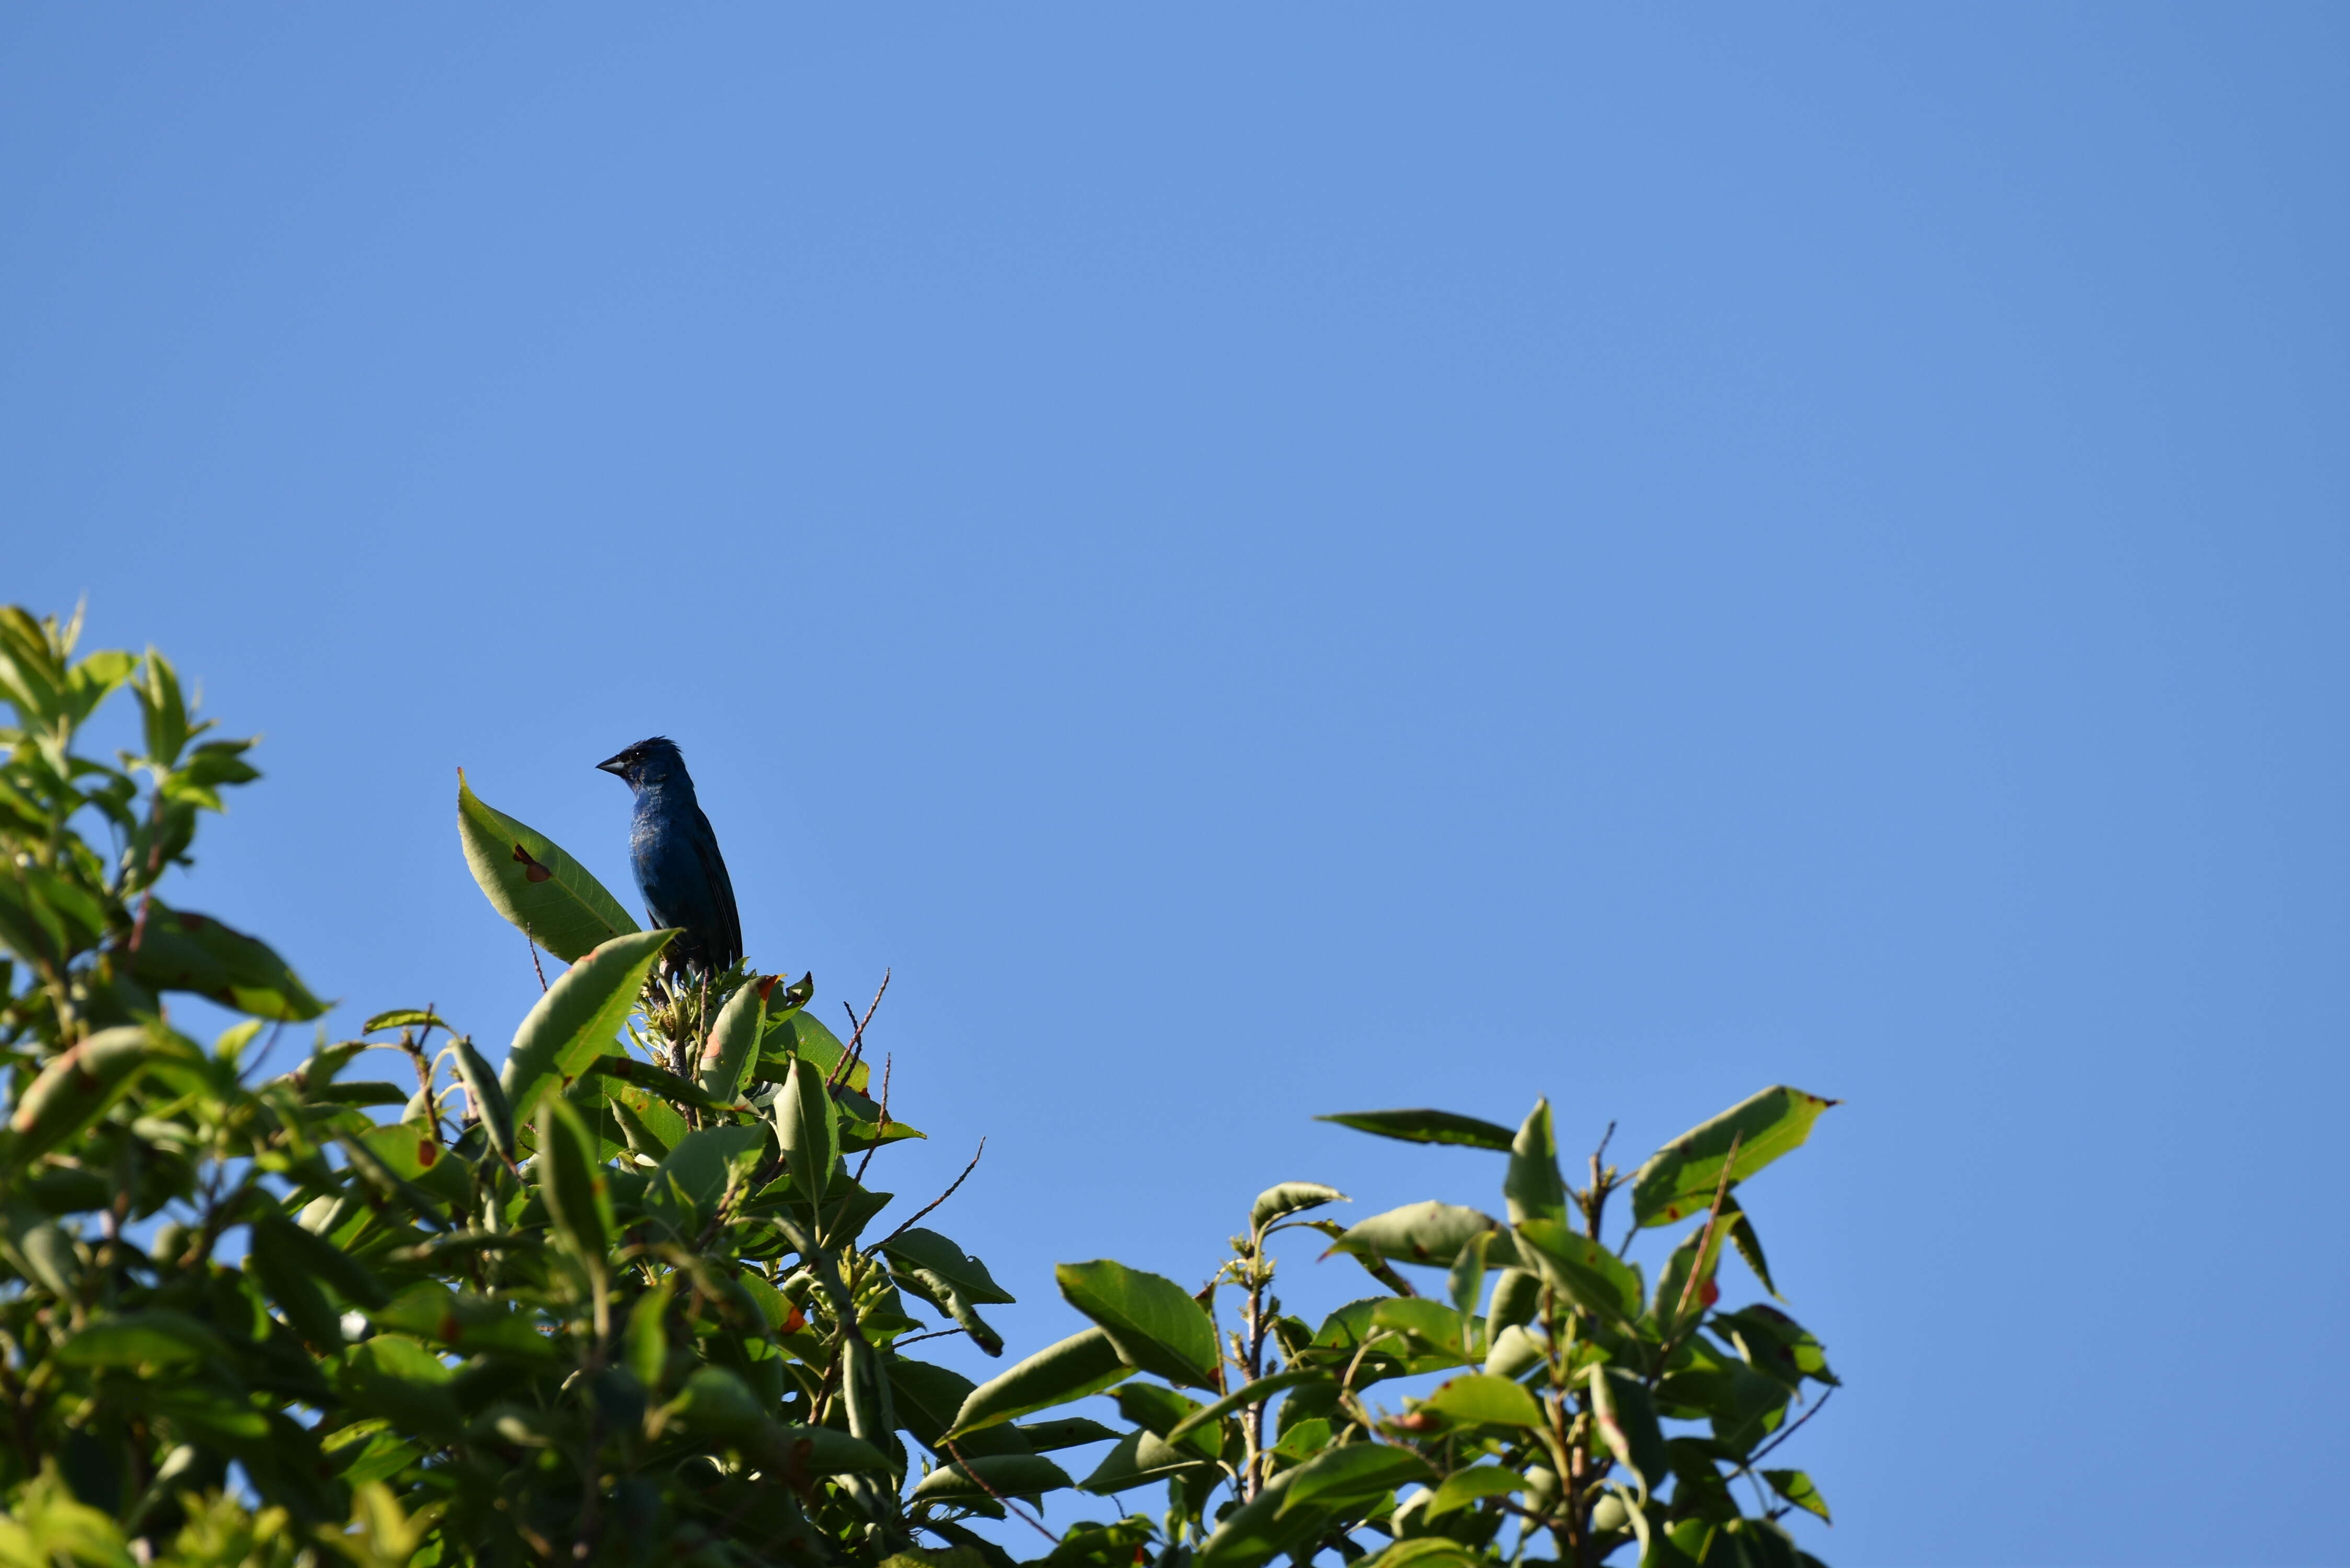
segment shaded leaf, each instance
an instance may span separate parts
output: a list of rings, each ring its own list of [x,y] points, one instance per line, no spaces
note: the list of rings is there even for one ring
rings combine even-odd
[[[56,1348],[53,1357],[63,1365],[81,1366],[135,1366],[144,1365],[168,1366],[225,1359],[228,1350],[210,1327],[186,1314],[162,1309],[150,1309],[99,1316]]]
[[[1647,1387],[1636,1376],[1622,1368],[1596,1365],[1590,1369],[1587,1385],[1593,1418],[1603,1441],[1615,1459],[1634,1475],[1643,1501],[1660,1485],[1669,1472],[1668,1454],[1656,1411]]]
[[[1164,1435],[1170,1441],[1177,1441],[1237,1410],[1270,1398],[1274,1395],[1307,1385],[1336,1386],[1327,1373],[1310,1368],[1284,1371],[1251,1382],[1186,1417]]]
[[[598,1274],[603,1270],[614,1227],[604,1168],[598,1158],[596,1139],[569,1104],[559,1096],[548,1096],[540,1103],[538,1122],[539,1158],[533,1175],[559,1236],[569,1250]]]
[[[967,1460],[943,1465],[926,1477],[912,1490],[911,1501],[938,1501],[989,1496],[991,1487],[995,1494],[1029,1496],[1074,1485],[1066,1472],[1051,1460],[1031,1453],[970,1457]]]
[[[1509,1129],[1477,1118],[1433,1109],[1406,1109],[1326,1115],[1315,1118],[1383,1137],[1415,1143],[1459,1145],[1507,1153],[1512,1148],[1513,1136]]]
[[[957,1414],[951,1436],[955,1438],[1102,1391],[1131,1376],[1135,1368],[1124,1360],[1107,1333],[1097,1326],[1068,1337],[1032,1355],[973,1390]]]
[[[1016,1299],[998,1286],[981,1262],[964,1253],[957,1244],[939,1232],[921,1228],[906,1230],[884,1244],[882,1251],[900,1270],[921,1278],[941,1293],[958,1292],[973,1303],[1012,1304]]]
[[[232,1009],[279,1022],[300,1022],[321,1016],[329,1005],[313,995],[272,948],[207,916],[169,909],[159,900],[151,902],[140,945],[129,966],[131,978],[151,989],[192,992]]]
[[[1830,1521],[1830,1511],[1823,1497],[1805,1472],[1800,1470],[1766,1469],[1759,1472],[1779,1495],[1796,1506],[1814,1514],[1825,1521]]]
[[[92,1125],[131,1087],[139,1073],[168,1049],[140,1025],[103,1030],[73,1045],[49,1062],[24,1092],[8,1123],[14,1136],[6,1150],[6,1165],[17,1167],[74,1137]]]

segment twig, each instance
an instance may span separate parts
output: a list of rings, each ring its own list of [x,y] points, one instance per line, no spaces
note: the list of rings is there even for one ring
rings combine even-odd
[[[862,1035],[889,984],[891,971],[885,968],[885,974],[861,1021],[857,1020],[853,1009],[848,1012],[853,1023],[852,1036],[833,1075],[827,1081],[827,1091],[845,1080],[852,1071],[860,1053]]]
[[[945,1446],[959,1468],[993,1499],[1014,1513],[1056,1546],[1062,1545],[1062,1538],[1053,1532],[1015,1502],[1001,1494],[962,1458],[958,1445],[945,1441]]]
[[[544,994],[548,988],[540,961],[535,938],[528,922],[525,922],[524,927],[534,969]]]
[[[885,1054],[884,1084],[879,1104],[879,1116],[876,1127],[874,1143],[868,1147],[853,1179],[861,1186],[864,1174],[874,1154],[881,1145],[882,1138],[889,1123],[889,1107],[893,1058]]]
[[[1734,1475],[1750,1471],[1755,1464],[1786,1440],[1823,1409],[1836,1389],[1830,1386],[1804,1415],[1742,1462]]]
[[[956,1326],[900,1337],[890,1342],[890,1346],[893,1350],[899,1346],[934,1338],[953,1336],[967,1334],[967,1330],[960,1326]]]
[[[1705,1262],[1733,1173],[1736,1157],[1742,1138],[1742,1128],[1733,1135],[1705,1226],[1700,1233],[1690,1272],[1685,1282],[1673,1315],[1676,1322],[1686,1313],[1690,1301],[1705,1272]]]
[[[445,1143],[440,1123],[440,1102],[434,1087],[434,1073],[422,1047],[421,1037],[403,1028],[399,1043],[414,1065],[424,1098],[429,1127],[436,1146]],[[431,1025],[427,1025],[422,1034],[429,1035]],[[432,1005],[428,1003],[427,1013],[432,1013]]]
[[[984,1150],[985,1138],[982,1137],[972,1159],[951,1186],[937,1199],[919,1211],[877,1244],[877,1248],[885,1246],[947,1200],[960,1187],[976,1167]]]

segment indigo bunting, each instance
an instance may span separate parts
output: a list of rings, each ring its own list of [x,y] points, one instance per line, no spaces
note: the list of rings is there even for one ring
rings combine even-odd
[[[705,977],[725,971],[743,956],[739,919],[731,883],[711,826],[701,807],[678,747],[669,739],[657,736],[636,743],[596,766],[623,779],[634,792],[630,840],[630,867],[652,927],[678,929],[663,960],[671,972],[687,969]]]

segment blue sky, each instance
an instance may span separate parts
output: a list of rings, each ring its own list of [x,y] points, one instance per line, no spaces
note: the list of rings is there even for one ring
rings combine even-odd
[[[2345,827],[2350,26],[2338,6],[1791,5],[1213,8],[14,8],[0,17],[0,597],[89,611],[96,641],[165,647],[269,771],[211,836],[182,900],[270,935],[348,1020],[430,1000],[497,1051],[536,992],[521,943],[472,889],[452,830],[454,769],[626,889],[624,789],[589,764],[654,731],[681,741],[726,848],[754,957],[816,975],[831,1007],[897,976],[875,1029],[919,1145],[886,1185],[926,1201],[987,1136],[987,1158],[941,1222],[1024,1300],[998,1319],[1017,1353],[1066,1331],[1050,1262],[1107,1254],[1192,1280],[1272,1181],[1330,1179],[1368,1211],[1428,1196],[1497,1203],[1491,1158],[1380,1144],[1307,1119],[1324,1110],[1429,1103],[1512,1122],[1545,1092],[1575,1150],[1614,1119],[1630,1158],[1771,1082],[1843,1097],[1805,1149],[1745,1189],[1784,1292],[1850,1386],[1792,1448],[1838,1513],[1805,1542],[1836,1563],[2181,1563],[2330,1561],[2345,1370],[2328,1349],[2347,1285],[2339,1207],[2350,834]],[[1356,1282],[1298,1253],[1293,1303],[1335,1305]]]

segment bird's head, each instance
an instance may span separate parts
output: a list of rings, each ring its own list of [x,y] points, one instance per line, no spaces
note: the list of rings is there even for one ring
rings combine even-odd
[[[657,736],[635,743],[597,765],[598,769],[618,775],[636,790],[687,778],[680,749],[668,738]]]

